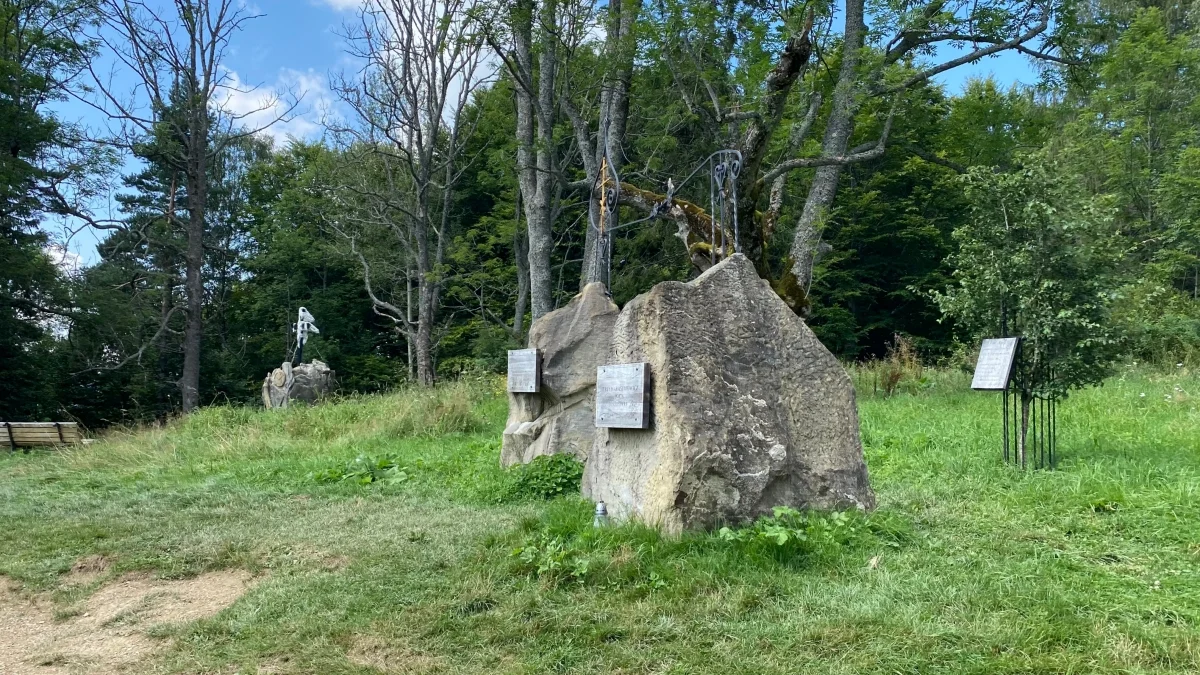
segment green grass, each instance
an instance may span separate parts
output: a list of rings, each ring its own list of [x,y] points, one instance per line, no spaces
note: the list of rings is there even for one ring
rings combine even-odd
[[[263,574],[263,582],[217,617],[167,631],[172,645],[154,665],[163,672],[225,672],[372,673],[346,656],[366,651],[395,672],[764,673],[1155,673],[1200,671],[1200,378],[1181,370],[1165,376],[1130,370],[1099,388],[1078,393],[1061,406],[1059,470],[1021,473],[999,461],[996,396],[968,391],[963,375],[936,371],[890,398],[876,397],[865,373],[856,373],[866,456],[880,505],[876,514],[850,517],[845,536],[815,537],[787,555],[702,532],[671,539],[637,526],[593,530],[590,505],[571,499],[539,501],[517,487],[532,482],[499,470],[496,456],[506,405],[492,384],[464,384],[273,413],[237,408],[211,408],[160,429],[115,434],[81,450],[0,456],[0,572],[69,605],[82,591],[60,588],[61,576],[81,557],[100,553],[114,562],[109,575],[145,569],[170,578],[235,566]],[[323,471],[341,472],[358,457],[389,460],[404,472],[404,480],[316,480]]]

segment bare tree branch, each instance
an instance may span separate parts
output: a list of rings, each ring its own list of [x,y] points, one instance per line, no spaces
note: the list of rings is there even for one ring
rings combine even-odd
[[[893,103],[878,140],[871,144],[854,148],[845,155],[826,157],[797,158],[781,162],[771,169],[763,174],[758,182],[765,183],[794,169],[827,166],[839,166],[866,161],[879,158],[884,154],[899,99],[897,98]]]
[[[998,42],[985,47],[979,48],[965,55],[945,62],[917,73],[904,80],[900,84],[889,86],[880,86],[872,88],[872,93],[879,94],[889,94],[898,92],[962,65],[973,62],[990,55],[1020,46],[1041,34],[1048,28],[1048,21],[1044,19],[1026,32],[1004,42]]]

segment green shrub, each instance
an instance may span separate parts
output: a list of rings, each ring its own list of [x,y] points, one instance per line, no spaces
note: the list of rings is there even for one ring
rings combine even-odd
[[[395,405],[390,412],[391,416],[388,426],[390,433],[401,437],[416,436],[433,438],[453,433],[473,433],[485,428],[486,422],[477,411],[485,390],[476,383],[457,381],[443,384],[430,388],[413,387],[392,399]]]
[[[519,465],[510,469],[511,481],[502,495],[501,501],[546,500],[579,493],[584,465],[572,455],[562,453],[537,457],[526,465]]]
[[[1200,364],[1200,304],[1187,294],[1166,284],[1150,280],[1144,280],[1123,289],[1114,305],[1113,319],[1126,341],[1126,350],[1135,360],[1173,368],[1178,362],[1190,365]]]

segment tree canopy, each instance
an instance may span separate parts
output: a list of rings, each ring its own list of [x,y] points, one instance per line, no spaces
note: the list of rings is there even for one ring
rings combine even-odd
[[[1002,312],[1058,365],[1062,388],[1096,382],[1117,354],[1174,363],[1200,356],[1200,3],[1129,0],[875,3],[528,0],[518,2],[371,0],[347,37],[357,68],[334,82],[347,114],[331,119],[323,141],[272,144],[228,115],[184,64],[151,60],[171,80],[118,135],[95,144],[48,113],[51,100],[75,94],[119,116],[120,92],[84,91],[77,83],[95,54],[155,37],[113,3],[21,0],[0,9],[0,141],[0,379],[0,417],[48,419],[68,414],[92,426],[159,418],[200,403],[254,400],[265,372],[293,356],[295,309],[306,305],[321,329],[304,352],[333,366],[344,392],[368,392],[480,370],[502,370],[505,350],[522,344],[531,322],[567,301],[588,281],[605,281],[618,304],[665,280],[686,280],[738,247],[835,354],[849,360],[882,356],[897,333],[909,337],[926,359],[943,359],[999,332]],[[1026,86],[975,78],[956,91],[937,82],[940,74],[1003,51],[1036,64],[1041,80]],[[64,216],[102,235],[96,263],[72,276],[54,265],[48,223]],[[115,147],[136,156],[139,168],[123,179],[120,216],[110,222],[91,217],[83,198]],[[718,150],[737,150],[736,211],[711,203],[705,159]],[[136,22],[96,43],[79,37],[124,17]],[[224,7],[219,0],[188,0],[183,13]],[[184,16],[176,40],[199,39]],[[255,29],[247,15],[225,30]]]

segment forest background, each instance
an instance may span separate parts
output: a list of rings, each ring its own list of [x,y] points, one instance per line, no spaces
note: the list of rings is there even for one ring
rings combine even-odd
[[[1184,0],[1092,0],[1084,2],[857,3],[863,30],[847,37],[846,3],[683,0],[620,3],[451,1],[428,9],[419,2],[367,2],[346,38],[362,67],[333,82],[348,114],[329,118],[323,141],[275,143],[216,106],[223,39],[253,17],[219,0],[184,0],[159,5],[85,0],[3,0],[0,60],[0,277],[0,420],[75,419],[90,427],[160,419],[205,403],[255,401],[265,374],[293,355],[295,310],[305,305],[321,327],[304,352],[336,369],[342,392],[372,392],[479,371],[503,372],[506,349],[522,346],[530,323],[606,272],[595,254],[600,182],[611,160],[624,184],[619,221],[641,219],[666,197],[707,203],[706,174],[670,192],[715,150],[741,148],[756,182],[742,195],[741,230],[755,263],[835,354],[848,361],[880,357],[901,334],[928,360],[964,364],[976,339],[1002,329],[952,310],[954,291],[987,251],[1019,251],[1039,238],[987,243],[1007,231],[1010,203],[987,199],[1007,184],[1058,224],[1059,244],[1093,252],[1039,283],[1093,299],[1107,344],[1129,359],[1173,365],[1200,359],[1200,3]],[[611,290],[619,305],[661,281],[691,279],[710,256],[694,213],[668,214],[612,233]],[[928,75],[947,63],[935,43],[961,50],[1016,49],[1038,61],[1040,84],[1008,89],[984,78],[951,96]],[[58,265],[47,220],[64,217],[102,234],[96,263],[73,272]],[[87,101],[127,124],[105,138],[54,117],[49,106],[68,97]],[[148,87],[117,92],[93,65],[108,50],[165,75]],[[86,204],[120,184],[121,217],[101,220]],[[215,46],[207,63],[162,47],[205,43]],[[122,176],[122,152],[140,159],[138,172]],[[183,57],[154,61],[139,44]]]

